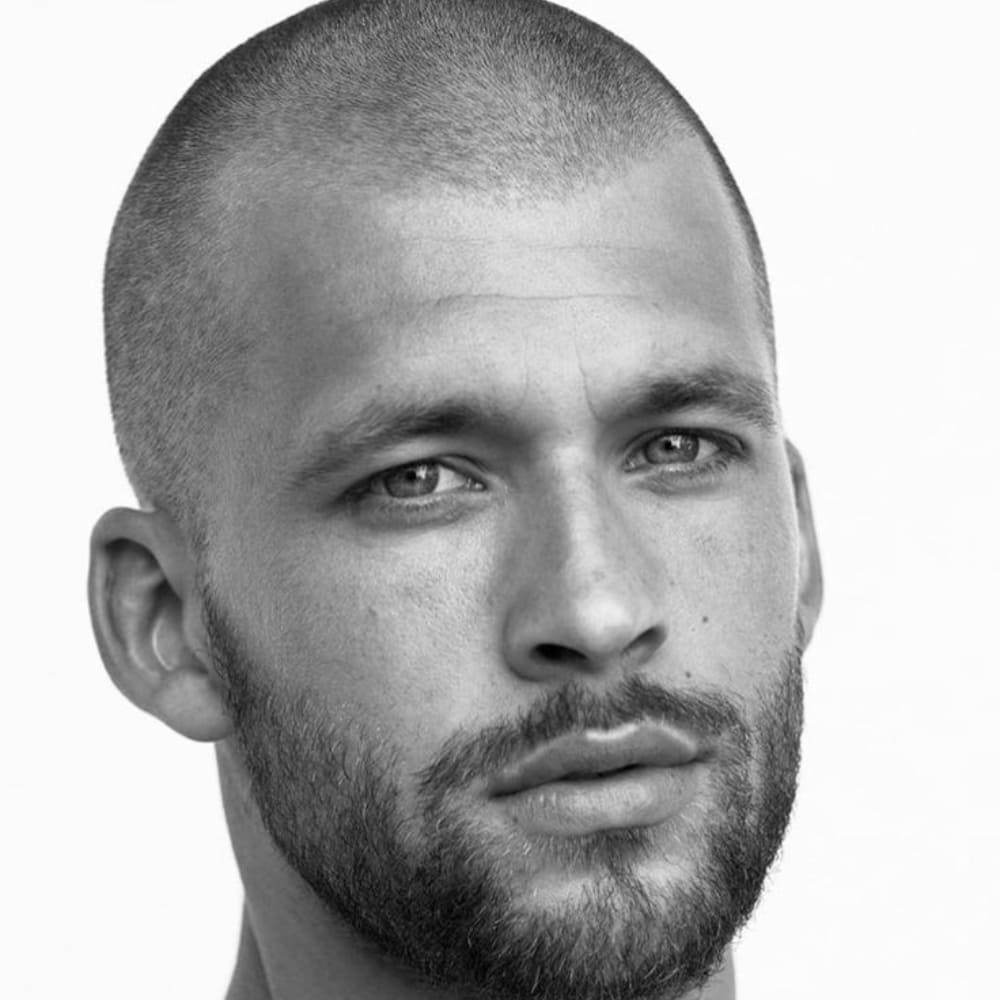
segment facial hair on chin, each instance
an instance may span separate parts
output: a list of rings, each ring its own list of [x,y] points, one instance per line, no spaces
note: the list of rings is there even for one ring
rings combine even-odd
[[[225,682],[252,794],[268,833],[293,869],[366,948],[423,986],[486,1000],[678,1000],[704,985],[718,968],[729,942],[751,913],[785,831],[795,793],[802,714],[800,647],[793,643],[777,666],[775,683],[762,695],[752,727],[730,699],[715,693],[669,691],[636,674],[612,695],[599,698],[581,684],[569,683],[514,720],[504,720],[478,732],[453,734],[433,761],[417,775],[417,816],[403,814],[398,747],[372,740],[363,723],[331,719],[314,692],[287,693],[269,682],[272,673],[246,655],[242,641],[210,593],[205,594],[206,622],[218,670]],[[611,831],[560,845],[565,861],[595,872],[584,896],[571,910],[526,912],[514,898],[504,846],[493,841],[457,803],[462,789],[536,744],[575,729],[612,726],[641,718],[660,719],[716,739],[725,750],[712,774],[713,803],[694,842],[703,845],[690,877],[663,889],[636,877],[635,862],[657,846],[655,832],[641,828]]]

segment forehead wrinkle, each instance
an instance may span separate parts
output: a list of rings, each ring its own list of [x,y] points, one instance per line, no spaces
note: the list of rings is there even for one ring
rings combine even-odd
[[[398,335],[404,338],[408,324],[416,325],[432,321],[436,313],[454,313],[458,319],[478,304],[485,305],[507,303],[540,303],[551,304],[579,302],[627,302],[647,306],[663,317],[669,314],[662,304],[640,294],[616,292],[585,292],[565,294],[526,293],[516,294],[496,291],[492,292],[459,292],[425,298],[409,297],[398,294],[383,307],[337,317],[334,323],[337,335],[361,342],[375,333],[386,333],[390,325],[398,328]],[[488,332],[489,324],[484,318],[483,332]],[[429,347],[432,352],[437,348]]]
[[[467,303],[518,302],[543,302],[550,303],[595,300],[640,302],[652,306],[659,312],[664,311],[660,305],[639,294],[603,292],[556,294],[534,293],[517,294],[497,291],[493,292],[460,292],[424,298],[400,298],[383,309],[370,312],[345,324],[345,328],[355,329],[391,315],[398,317],[401,311],[413,313],[430,313],[453,306],[460,307]]]

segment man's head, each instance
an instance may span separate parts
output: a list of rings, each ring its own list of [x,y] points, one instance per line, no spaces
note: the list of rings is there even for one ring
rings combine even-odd
[[[133,699],[191,737],[218,740],[230,825],[250,900],[289,882],[385,962],[438,989],[488,997],[682,996],[705,978],[753,904],[792,805],[800,721],[799,657],[819,609],[819,573],[801,466],[780,432],[763,265],[749,218],[719,155],[689,108],[649,64],[617,39],[569,13],[537,2],[422,1],[322,4],[252,40],[208,72],[182,101],[146,156],[115,226],[107,275],[109,379],[123,456],[149,512],[111,512],[95,532],[94,616],[111,673]],[[560,773],[642,766],[590,785]]]

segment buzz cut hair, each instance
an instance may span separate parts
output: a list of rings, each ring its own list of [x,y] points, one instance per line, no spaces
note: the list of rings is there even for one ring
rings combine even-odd
[[[441,189],[506,199],[559,199],[620,173],[628,164],[653,157],[679,139],[694,139],[708,151],[740,223],[754,281],[762,332],[774,353],[770,297],[762,250],[744,199],[711,136],[687,102],[648,60],[619,37],[574,13],[543,0],[332,0],[314,5],[256,35],[220,59],[191,86],[162,125],[140,163],[116,217],[106,258],[104,303],[107,374],[116,436],[125,469],[140,504],[167,511],[197,547],[207,544],[212,438],[220,418],[244,388],[248,353],[254,345],[253,325],[235,317],[233,280],[225,278],[241,196],[232,180],[247,163],[262,168],[317,160],[339,185],[389,193]]]

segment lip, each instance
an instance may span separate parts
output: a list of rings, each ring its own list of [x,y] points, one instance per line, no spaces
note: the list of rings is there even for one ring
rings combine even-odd
[[[640,723],[632,723],[609,730],[588,730],[567,735],[537,748],[519,761],[498,773],[490,784],[490,794],[495,797],[506,797],[554,783],[576,783],[585,785],[630,774],[624,768],[652,768],[659,769],[680,768],[697,760],[701,752],[698,742],[690,735],[664,726]]]

